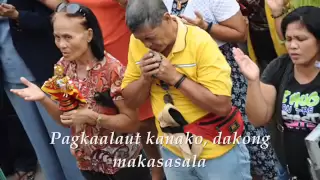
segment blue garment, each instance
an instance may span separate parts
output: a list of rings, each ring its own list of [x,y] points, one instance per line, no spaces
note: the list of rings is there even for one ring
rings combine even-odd
[[[2,18],[0,21],[0,59],[4,75],[4,89],[18,116],[33,146],[36,153],[46,180],[82,180],[84,179],[76,165],[75,157],[71,156],[69,144],[64,144],[60,141],[56,141],[54,145],[50,145],[52,132],[57,132],[61,133],[61,137],[67,136],[71,136],[71,132],[68,128],[64,128],[58,125],[49,115],[46,111],[39,103],[26,101],[10,92],[10,89],[21,89],[26,87],[19,80],[21,76],[25,77],[29,80],[35,83],[35,78],[31,73],[22,59],[18,54],[13,44],[10,32],[9,24],[7,19]]]
[[[8,20],[4,18],[0,20],[0,55],[1,63],[4,73],[4,80],[11,83],[20,83],[20,77],[24,77],[31,81],[35,81],[35,79],[30,71],[27,67],[22,59],[16,50],[13,45],[12,38],[10,32],[10,28]]]
[[[252,179],[250,171],[250,158],[249,153],[245,145],[240,142],[235,147],[225,154],[217,158],[211,159],[206,159],[204,165],[200,161],[196,161],[193,165],[191,157],[190,164],[184,164],[188,162],[177,156],[170,151],[166,148],[161,145],[160,149],[163,160],[163,164],[165,175],[168,180],[250,180]]]

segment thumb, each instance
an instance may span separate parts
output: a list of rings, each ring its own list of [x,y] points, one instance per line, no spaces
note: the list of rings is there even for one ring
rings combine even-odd
[[[200,12],[196,11],[194,12],[197,17],[197,18],[202,19],[203,19],[203,17]]]
[[[10,4],[8,4],[4,3],[3,5],[2,3],[2,7],[6,8],[7,9],[14,9],[15,7]]]
[[[34,84],[32,84],[32,83],[25,78],[23,77],[21,77],[20,80],[22,83],[28,87],[29,87]]]

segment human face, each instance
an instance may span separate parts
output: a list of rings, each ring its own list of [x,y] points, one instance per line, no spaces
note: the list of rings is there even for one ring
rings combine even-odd
[[[172,24],[172,20],[169,14],[166,13],[163,18],[162,22],[159,26],[155,27],[154,28],[149,26],[150,25],[143,26],[136,31],[136,32],[132,34],[134,35],[136,39],[138,39],[148,48],[154,51],[158,52],[162,52],[170,45],[174,42],[175,38],[172,37],[172,27],[171,29]]]
[[[286,34],[286,47],[289,54],[294,64],[299,65],[309,65],[313,63],[318,58],[319,54],[319,41],[315,38],[313,34],[309,32],[305,26],[299,21],[297,21],[292,23],[287,26]]]
[[[90,48],[89,43],[91,41],[92,37],[92,30],[90,29],[86,29],[82,24],[85,20],[84,18],[72,17],[68,17],[65,13],[61,12],[62,13],[56,13],[54,17],[53,23],[55,42],[56,45],[60,50],[65,60],[73,61],[74,60],[81,59],[81,58],[85,53],[89,51]]]

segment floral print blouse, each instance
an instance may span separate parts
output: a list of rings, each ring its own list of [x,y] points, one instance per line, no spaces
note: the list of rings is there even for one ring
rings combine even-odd
[[[70,150],[75,157],[80,170],[86,170],[104,173],[107,174],[113,174],[120,170],[120,167],[113,167],[118,158],[118,160],[126,160],[127,163],[129,159],[135,158],[139,155],[142,148],[141,144],[110,143],[111,136],[112,132],[110,130],[102,128],[97,125],[94,126],[86,125],[76,132],[75,127],[71,127],[72,136],[83,136],[87,137],[87,141],[81,140],[76,141],[77,147]],[[86,99],[88,104],[88,108],[101,114],[114,115],[117,113],[117,109],[102,106],[96,103],[94,96],[96,92],[103,92],[110,89],[110,95],[114,101],[120,100],[124,99],[121,95],[121,84],[124,72],[124,68],[119,61],[114,58],[110,54],[106,53],[104,60],[91,65],[87,67],[88,74],[85,79],[79,79],[76,72],[77,66],[76,62],[72,61],[67,61],[62,58],[58,63],[64,67],[65,71],[65,75],[69,76],[70,78]],[[133,136],[133,142],[136,142],[136,134],[128,134],[125,136]],[[99,143],[85,143],[91,141]]]

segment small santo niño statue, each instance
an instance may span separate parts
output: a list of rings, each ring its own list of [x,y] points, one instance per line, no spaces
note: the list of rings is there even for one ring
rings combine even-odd
[[[69,77],[64,75],[64,70],[63,66],[59,65],[55,65],[54,68],[54,76],[44,83],[44,84],[41,88],[43,91],[51,96],[51,98],[59,103],[59,109],[64,112],[70,111],[75,109],[86,104],[86,99],[81,95],[80,91],[76,88],[75,84],[71,81]]]

